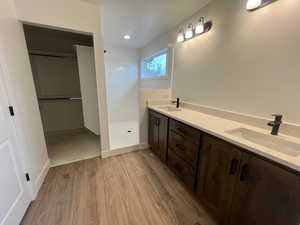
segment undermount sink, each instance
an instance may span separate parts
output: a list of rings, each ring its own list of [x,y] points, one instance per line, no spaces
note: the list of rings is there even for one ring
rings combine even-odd
[[[170,106],[160,106],[162,107],[157,107],[160,109],[172,112],[179,111],[183,110],[180,108],[178,108]]]
[[[237,128],[239,129],[230,130],[225,133],[227,133],[254,143],[271,149],[278,152],[291,156],[295,157],[300,155],[300,144],[286,140],[285,140],[281,138],[280,137],[262,133],[252,130],[245,128]]]

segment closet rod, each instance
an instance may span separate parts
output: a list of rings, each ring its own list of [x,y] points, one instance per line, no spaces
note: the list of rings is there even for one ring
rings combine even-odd
[[[56,58],[66,58],[66,56],[62,56],[54,55],[44,54],[30,53],[30,55],[38,56],[42,56]]]
[[[71,100],[69,101],[76,100],[82,100],[82,98],[76,97],[55,97],[51,98],[39,98],[39,100],[44,101],[50,101],[65,100]]]
[[[66,58],[70,57],[72,58],[76,58],[76,54],[74,53],[59,52],[55,52],[39,50],[29,50],[29,54],[31,55],[42,56],[48,57],[61,58]]]

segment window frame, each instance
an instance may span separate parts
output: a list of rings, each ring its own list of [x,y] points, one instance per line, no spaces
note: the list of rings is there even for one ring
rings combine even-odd
[[[140,62],[140,79],[143,80],[167,80],[169,79],[170,63],[170,50],[169,48],[165,48],[155,53],[150,56],[144,57]],[[149,77],[144,78],[142,77],[143,69],[143,63],[148,60],[151,59],[152,59],[158,56],[165,54],[165,53],[167,54],[166,67],[166,74],[165,76],[155,77]]]

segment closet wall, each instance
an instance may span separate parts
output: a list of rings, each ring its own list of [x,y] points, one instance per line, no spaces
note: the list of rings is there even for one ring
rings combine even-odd
[[[24,30],[28,48],[30,54],[30,58],[40,109],[45,134],[48,135],[56,133],[72,132],[73,131],[83,129],[84,125],[78,68],[74,45],[78,45],[93,46],[93,40],[91,36],[71,33],[24,25]]]

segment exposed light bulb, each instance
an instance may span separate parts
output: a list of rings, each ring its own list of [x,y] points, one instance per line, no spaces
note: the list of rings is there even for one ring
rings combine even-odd
[[[183,42],[184,40],[184,36],[182,28],[178,33],[177,40],[177,42]]]
[[[184,35],[183,34],[179,34],[177,38],[177,42],[183,42],[184,40]]]
[[[187,39],[191,39],[193,36],[193,25],[191,24],[189,24],[187,29],[185,33],[185,38]]]
[[[201,17],[199,20],[199,21],[196,26],[195,31],[196,34],[200,34],[204,32],[204,17]]]
[[[246,8],[248,9],[246,10],[253,10],[257,8],[262,5],[262,0],[248,0]]]

